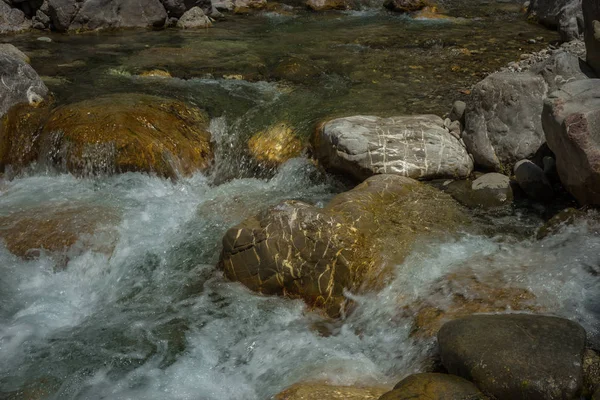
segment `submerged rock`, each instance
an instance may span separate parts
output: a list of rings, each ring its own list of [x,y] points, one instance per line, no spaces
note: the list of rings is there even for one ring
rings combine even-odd
[[[542,77],[529,73],[516,74],[512,73],[495,73],[487,77],[474,87],[466,114],[466,125],[462,137],[470,154],[472,154],[476,164],[484,168],[502,172],[509,172],[518,160],[532,157],[545,141],[540,117],[543,106],[543,100],[546,94],[546,85]]]
[[[256,133],[248,142],[248,148],[251,154],[257,161],[272,166],[277,166],[292,158],[297,157],[302,153],[303,147],[302,141],[296,136],[292,128],[285,123],[282,123],[269,127],[266,131]]]
[[[374,174],[396,174],[417,179],[452,178],[468,177],[473,167],[472,161],[461,142],[452,135],[444,125],[444,121],[439,117],[431,115],[417,115],[386,118],[370,116],[357,116],[335,119],[324,124],[317,132],[314,142],[314,151],[316,156],[327,168],[348,174],[358,180],[362,180]]]
[[[551,94],[545,101],[542,119],[549,148],[553,151],[556,157],[556,166],[563,186],[583,205],[591,204],[600,206],[600,79],[587,79],[566,84],[558,91]]]
[[[509,177],[498,173],[487,173],[474,180],[454,181],[445,186],[444,190],[450,194],[458,201],[462,204],[472,208],[487,208],[500,207],[509,204],[513,201],[513,193]]]
[[[416,399],[439,400],[483,400],[487,399],[474,384],[460,377],[446,374],[436,373],[422,373],[411,375],[400,382],[395,386],[393,390],[380,397],[379,400],[412,400]]]
[[[583,13],[585,20],[585,40],[587,55],[587,62],[595,71],[598,76],[600,76],[600,3],[596,0],[583,0]]]
[[[219,264],[229,279],[241,282],[252,290],[267,294],[276,294],[302,298],[311,306],[324,308],[330,316],[338,316],[346,301],[344,290],[359,291],[380,288],[390,276],[390,266],[400,264],[416,242],[435,235],[447,235],[470,221],[447,194],[408,178],[392,175],[377,175],[348,192],[337,195],[324,210],[298,201],[286,201],[263,214],[247,220],[229,230],[223,239],[223,249]]]
[[[27,62],[23,57],[25,55],[13,46],[9,45],[5,45],[0,48],[0,76],[3,88],[0,92],[0,117],[4,116],[9,109],[17,104],[26,103],[33,106],[40,104],[48,94],[48,89],[35,71]]]
[[[209,17],[205,15],[204,11],[199,7],[194,7],[184,13],[178,21],[176,26],[181,29],[191,29],[206,28],[212,25],[211,21]]]
[[[582,366],[586,340],[586,332],[579,324],[562,318],[538,315],[514,314],[503,315],[476,315],[449,322],[442,327],[438,334],[439,345],[443,364],[449,372],[471,380],[485,393],[498,399],[556,400],[561,399],[578,399],[583,385],[583,371]]]
[[[316,383],[302,383],[294,385],[275,396],[274,400],[377,400],[387,390],[380,388],[364,388],[344,386],[334,386]]]

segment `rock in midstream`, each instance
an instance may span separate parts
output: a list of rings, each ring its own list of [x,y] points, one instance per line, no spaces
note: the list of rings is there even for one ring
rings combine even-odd
[[[412,400],[416,399],[439,400],[485,400],[487,399],[474,384],[465,379],[452,375],[437,373],[422,373],[409,376],[397,384],[393,390],[380,397],[379,400]]]
[[[219,263],[228,278],[242,283],[254,291],[302,298],[310,306],[324,308],[330,316],[338,316],[346,303],[344,293],[346,289],[356,292],[379,289],[384,286],[390,277],[392,268],[403,261],[415,244],[439,235],[446,236],[469,223],[470,219],[449,195],[412,179],[395,175],[378,175],[370,178],[352,190],[338,195],[323,209],[298,201],[285,201],[263,214],[249,219],[230,229],[223,238],[223,249]]]
[[[465,178],[472,172],[473,163],[463,144],[449,132],[441,118],[433,115],[415,115],[384,118],[369,116],[355,116],[336,119],[326,122],[317,132],[313,142],[314,153],[326,168],[345,173],[361,181],[374,174],[396,174],[417,179],[452,178]]]

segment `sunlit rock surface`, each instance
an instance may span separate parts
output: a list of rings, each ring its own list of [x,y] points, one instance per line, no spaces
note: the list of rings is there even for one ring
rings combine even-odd
[[[287,123],[282,123],[270,127],[264,131],[259,132],[252,136],[248,142],[248,148],[251,154],[257,161],[276,166],[292,158],[299,156],[303,149],[302,141],[298,138],[292,128]]]
[[[364,388],[337,386],[315,383],[301,383],[292,386],[284,391],[275,396],[274,400],[364,400],[377,400],[386,390],[382,388]]]
[[[277,294],[303,298],[310,306],[323,308],[332,316],[337,316],[345,304],[344,290],[358,291],[382,287],[390,276],[390,267],[402,261],[410,251],[415,242],[425,237],[452,233],[470,221],[453,199],[447,194],[408,178],[394,175],[377,175],[352,190],[338,195],[323,209],[295,201],[285,202],[258,216],[230,229],[224,237],[220,265],[229,279],[241,282],[253,290],[267,294]]]
[[[336,119],[326,123],[318,130],[314,139],[314,148],[316,156],[326,168],[347,174],[361,181],[374,174],[395,174],[416,179],[455,178],[467,177],[472,172],[473,164],[463,144],[449,132],[441,118],[433,115],[417,115],[386,118],[370,116],[356,116]]]
[[[417,399],[428,400],[483,400],[487,399],[474,384],[465,379],[452,375],[437,373],[422,373],[409,376],[397,384],[393,390],[383,395],[379,400],[413,400]]]

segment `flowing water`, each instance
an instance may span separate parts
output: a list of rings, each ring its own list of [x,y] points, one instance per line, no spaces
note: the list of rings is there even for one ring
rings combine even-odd
[[[575,319],[587,328],[592,344],[598,343],[600,305],[597,300],[600,248],[599,227],[592,216],[539,241],[533,235],[541,223],[538,213],[525,208],[482,219],[486,234],[465,233],[462,238],[421,244],[396,271],[396,279],[381,292],[361,295],[347,293],[359,306],[342,321],[331,321],[296,300],[260,296],[224,279],[216,267],[223,233],[234,224],[285,199],[300,199],[320,206],[348,186],[301,158],[291,160],[276,170],[259,170],[241,155],[247,136],[276,122],[289,121],[305,139],[319,119],[351,113],[397,114],[431,112],[440,114],[487,70],[494,70],[536,46],[527,41],[540,35],[551,41],[555,35],[523,21],[514,8],[495,7],[493,14],[482,8],[473,19],[454,21],[417,21],[372,11],[326,14],[266,15],[230,19],[202,32],[125,32],[66,36],[52,35],[53,43],[36,41],[30,34],[6,38],[28,52],[35,67],[54,92],[59,104],[116,92],[142,92],[180,98],[206,109],[212,118],[211,129],[217,150],[216,167],[209,173],[172,181],[140,174],[80,179],[39,168],[9,181],[0,181],[0,222],[29,217],[34,230],[44,231],[43,221],[55,215],[87,214],[74,222],[78,240],[61,259],[50,253],[14,255],[9,240],[0,245],[0,399],[132,399],[265,400],[297,381],[316,380],[338,384],[393,385],[397,380],[429,363],[433,340],[412,335],[413,319],[405,307],[425,302],[450,310],[454,291],[469,299],[468,288],[457,288],[444,278],[448,273],[465,271],[493,287],[527,289],[535,309]],[[176,78],[164,79],[138,77],[139,72],[157,68],[167,70]],[[104,228],[89,231],[91,222]]]

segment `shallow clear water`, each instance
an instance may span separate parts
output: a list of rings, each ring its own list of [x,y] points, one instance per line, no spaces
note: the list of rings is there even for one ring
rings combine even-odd
[[[339,384],[394,385],[398,379],[431,363],[432,340],[411,335],[413,317],[402,310],[425,301],[442,309],[452,309],[452,293],[458,289],[445,279],[447,274],[466,270],[491,286],[528,289],[538,309],[578,320],[587,328],[593,343],[598,343],[598,278],[600,239],[591,218],[539,242],[532,238],[541,221],[534,212],[519,210],[498,216],[478,217],[487,235],[464,234],[462,238],[421,244],[396,271],[396,278],[384,291],[359,296],[348,293],[359,305],[344,321],[333,321],[305,308],[302,302],[253,294],[237,283],[227,282],[216,268],[222,235],[229,227],[285,199],[300,199],[320,206],[348,186],[321,171],[306,159],[293,159],[274,171],[263,171],[242,154],[249,135],[275,122],[289,121],[305,139],[320,118],[352,113],[390,114],[420,112],[444,113],[461,90],[471,86],[486,70],[493,70],[536,47],[526,40],[542,35],[549,41],[556,35],[524,22],[512,6],[506,10],[469,8],[478,21],[415,21],[374,11],[286,16],[269,13],[258,17],[230,19],[202,32],[129,32],[64,36],[52,35],[53,43],[37,42],[32,34],[1,38],[25,49],[61,104],[120,91],[144,92],[180,98],[206,109],[212,118],[211,130],[217,149],[215,166],[208,176],[197,175],[174,182],[140,174],[82,180],[37,168],[11,181],[0,181],[0,219],[22,214],[43,219],[62,210],[83,210],[106,228],[94,234],[83,233],[60,261],[49,253],[28,261],[14,255],[0,243],[0,398],[265,400],[295,382],[320,379]],[[154,68],[169,70],[176,79],[141,78],[135,74]],[[283,67],[291,62],[302,66],[298,75]],[[228,79],[225,75],[241,75],[244,80]],[[457,7],[450,15],[467,15]]]

